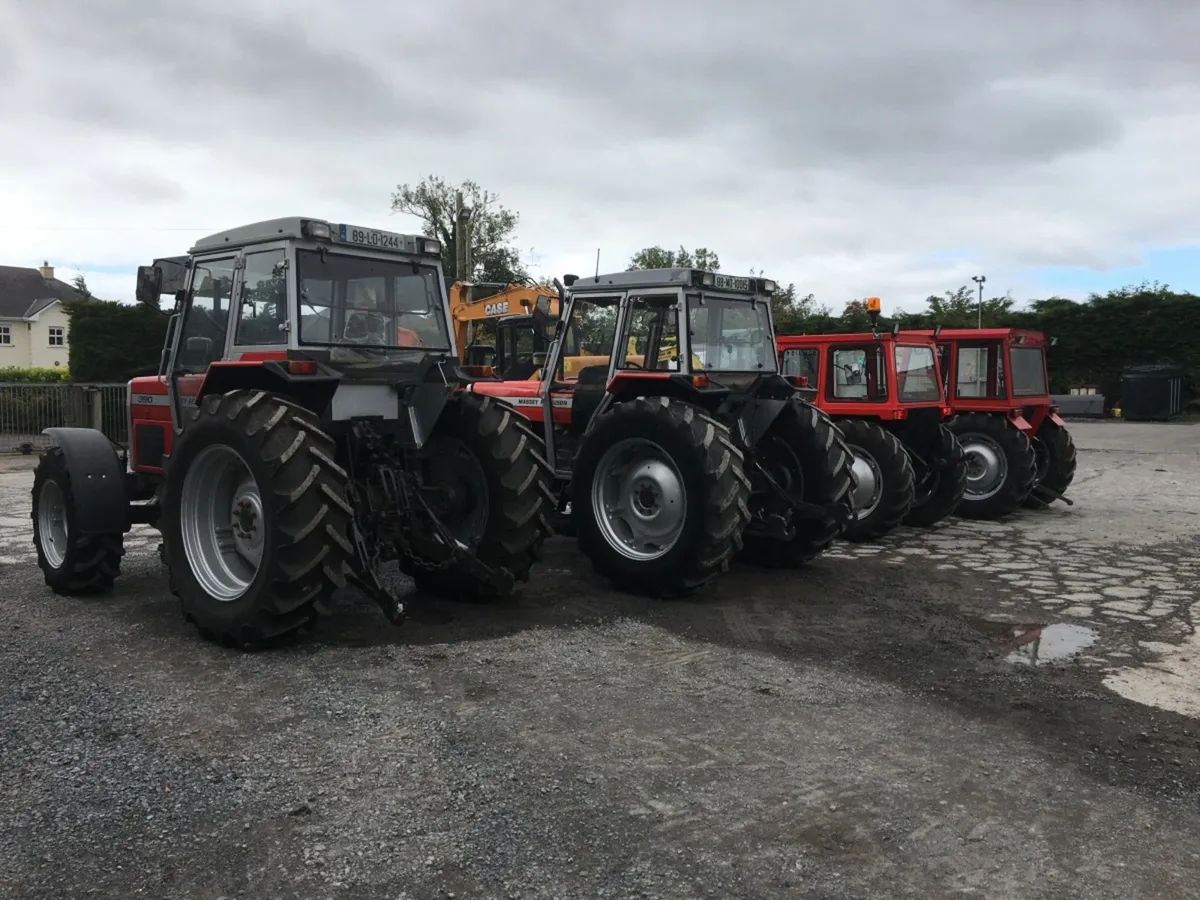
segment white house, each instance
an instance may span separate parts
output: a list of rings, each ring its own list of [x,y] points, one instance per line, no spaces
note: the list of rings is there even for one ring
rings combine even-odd
[[[54,277],[54,269],[45,262],[40,268],[0,266],[0,369],[8,367],[66,367],[68,363],[69,339],[69,320],[62,302],[78,299],[79,295],[74,287]]]

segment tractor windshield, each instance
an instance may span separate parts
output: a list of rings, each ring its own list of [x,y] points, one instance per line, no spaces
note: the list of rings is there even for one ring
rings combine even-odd
[[[1048,393],[1045,375],[1044,350],[1039,347],[1019,347],[1015,346],[1010,349],[1012,394],[1016,397],[1023,397],[1044,395]]]
[[[300,344],[343,347],[372,351],[390,350],[449,351],[451,346],[442,305],[439,276],[436,267],[390,259],[355,256],[298,249],[297,262],[300,310]]]
[[[929,346],[897,345],[894,348],[898,394],[900,400],[909,402],[936,401],[941,400],[941,389],[937,379],[937,371],[933,349]]]
[[[698,364],[703,371],[724,372],[774,372],[778,367],[767,303],[705,295],[690,295],[687,299],[690,350],[694,356],[693,365]]]

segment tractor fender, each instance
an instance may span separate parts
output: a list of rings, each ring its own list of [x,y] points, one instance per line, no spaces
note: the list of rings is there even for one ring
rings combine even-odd
[[[130,525],[130,506],[125,477],[120,458],[109,439],[101,432],[92,428],[69,427],[51,427],[43,431],[62,451],[70,479],[74,499],[76,528],[83,533],[126,533]]]
[[[754,447],[765,436],[781,413],[794,401],[790,399],[775,399],[753,398],[742,404],[735,415],[736,431],[748,447]]]
[[[1029,421],[1022,415],[1014,415],[1011,419],[1011,424],[1023,433],[1028,434],[1032,431],[1032,427]]]
[[[1066,424],[1062,418],[1055,412],[1052,412],[1046,417],[1052,422],[1061,428],[1066,428]]]

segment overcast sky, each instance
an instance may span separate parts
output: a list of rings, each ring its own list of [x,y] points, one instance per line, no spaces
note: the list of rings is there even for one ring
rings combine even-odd
[[[888,308],[922,309],[923,298],[987,274],[989,294],[1076,296],[1148,277],[1200,293],[1200,53],[1200,5],[1182,0],[920,0],[828,3],[811,0],[436,0],[429,2],[206,0],[0,0],[0,264],[35,265],[47,258],[64,278],[82,270],[96,295],[131,299],[136,265],[183,251],[201,234],[280,215],[306,215],[396,230],[415,230],[414,220],[388,214],[391,190],[431,173],[479,182],[520,213],[519,244],[536,275],[591,271],[598,246],[602,269],[619,269],[643,245],[704,245],[719,252],[725,272],[758,269],[839,309],[850,298],[879,294]]]

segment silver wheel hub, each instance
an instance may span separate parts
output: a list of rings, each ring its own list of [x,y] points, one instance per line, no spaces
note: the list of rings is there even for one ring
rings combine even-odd
[[[56,569],[62,567],[68,548],[68,534],[65,497],[59,484],[52,480],[47,480],[43,485],[39,495],[38,512],[38,529],[43,553],[50,565]]]
[[[184,476],[179,510],[183,549],[193,575],[202,589],[215,600],[225,602],[236,600],[247,591],[257,575],[263,558],[266,540],[266,526],[262,496],[257,483],[244,459],[233,449],[224,445],[213,445],[202,450],[189,466]]]
[[[1008,471],[1007,458],[1000,446],[992,439],[984,435],[972,434],[960,437],[967,463],[967,480],[965,496],[973,501],[986,500],[999,492],[1007,479]]]
[[[849,448],[853,456],[852,467],[856,482],[853,494],[855,520],[861,520],[873,513],[878,506],[882,495],[883,480],[880,468],[876,460],[868,453],[860,447],[851,445]]]
[[[680,473],[668,454],[654,442],[638,438],[628,438],[617,443],[606,452],[598,465],[592,487],[592,500],[601,533],[612,548],[627,558],[640,561],[650,561],[662,557],[676,544],[683,530],[686,517],[686,493]]]

